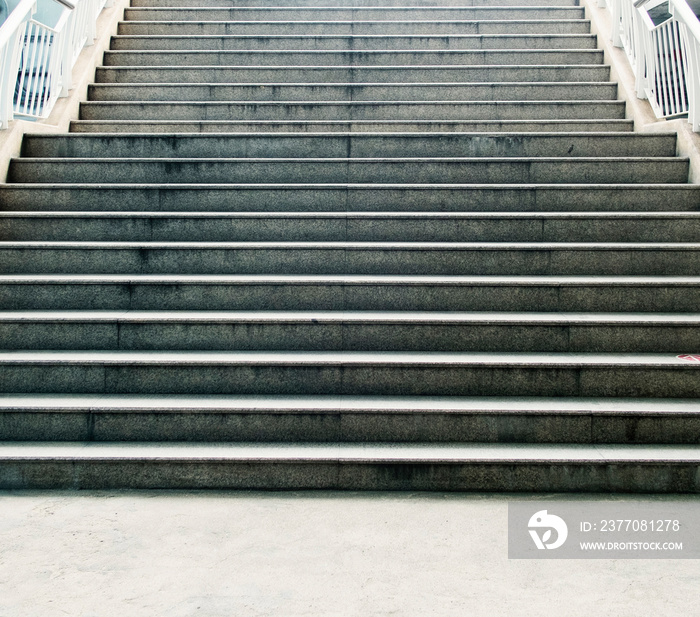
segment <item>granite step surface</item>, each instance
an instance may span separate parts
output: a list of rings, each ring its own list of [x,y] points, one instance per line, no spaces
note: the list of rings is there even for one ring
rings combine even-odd
[[[134,311],[20,311],[0,313],[0,338],[5,348],[29,350],[74,350],[91,349],[133,351],[140,350],[209,350],[232,351],[240,350],[359,351],[446,351],[618,353],[680,353],[700,348],[700,318],[697,314],[597,313],[437,312],[382,312],[338,311],[334,312]]]
[[[383,443],[562,444],[696,444],[700,438],[700,401],[693,399],[486,397],[270,396],[233,395],[221,396],[134,395],[0,394],[0,442],[36,441],[135,442],[245,442],[292,443],[296,442]]]
[[[196,7],[172,8],[168,7],[156,8],[125,8],[124,19],[128,21],[163,21],[167,22],[182,21],[257,21],[261,22],[272,21],[291,22],[320,20],[327,21],[383,21],[406,20],[412,21],[429,20],[452,20],[456,19],[491,20],[515,19],[532,20],[585,19],[584,7],[572,6],[539,7],[535,6],[516,7],[496,6],[464,7],[460,6],[403,6],[341,7],[255,7],[240,6],[223,8]]]
[[[429,83],[410,84],[362,83],[345,84],[341,83],[270,84],[266,83],[234,84],[105,84],[89,86],[90,101],[172,101],[176,102],[197,101],[333,101],[489,101],[557,101],[574,99],[580,101],[617,100],[617,85],[605,82],[543,83],[499,83],[495,84]]]
[[[245,310],[440,311],[493,311],[695,313],[700,300],[700,277],[684,276],[491,276],[431,276],[391,275],[378,276],[328,275],[171,275],[1,274],[0,279],[0,310]]]
[[[592,101],[379,101],[254,101],[220,102],[204,101],[186,102],[174,101],[166,102],[88,101],[80,105],[80,120],[124,120],[147,121],[151,120],[218,121],[353,121],[440,120],[455,121],[541,120],[604,119],[621,120],[625,119],[625,102],[613,100]]]
[[[505,34],[481,35],[456,33],[452,34],[375,35],[311,34],[264,35],[260,34],[237,35],[227,34],[216,35],[186,34],[156,35],[120,35],[112,38],[110,48],[115,51],[160,50],[251,50],[255,49],[300,50],[390,50],[394,49],[441,50],[511,49],[596,49],[596,36],[589,34],[553,34],[549,35]]]
[[[394,446],[382,444],[300,444],[288,446],[277,444],[129,444],[30,442],[3,444],[0,448],[0,485],[4,489],[166,489],[241,489],[296,490],[306,489],[549,492],[648,492],[665,493],[698,492],[697,470],[700,460],[695,446],[623,445],[550,445],[478,444],[408,445]]]
[[[51,183],[74,182],[148,183],[163,182],[220,184],[232,183],[381,183],[390,182],[416,183],[533,184],[580,183],[590,184],[631,183],[683,183],[688,179],[689,159],[678,157],[523,157],[501,158],[492,157],[370,158],[171,158],[96,158],[79,157],[69,158],[35,157],[11,159],[7,180],[14,183],[29,182]]]
[[[459,16],[444,18],[427,17],[416,21],[397,16],[379,21],[373,15],[360,19],[344,20],[329,16],[325,22],[318,14],[307,20],[245,21],[233,21],[226,19],[213,20],[211,15],[204,14],[199,17],[195,14],[189,14],[187,20],[173,20],[165,21],[141,18],[137,21],[123,21],[118,24],[118,35],[259,35],[405,35],[432,34],[447,35],[451,34],[468,35],[517,34],[523,35],[578,34],[590,34],[590,21],[576,17],[554,20],[536,17],[529,13],[523,18],[495,19],[481,20]]]
[[[206,66],[216,67],[223,66],[372,66],[411,65],[415,67],[426,66],[471,66],[510,65],[574,65],[603,64],[603,52],[599,50],[581,49],[568,50],[556,49],[552,50],[538,49],[534,50],[464,50],[460,51],[440,50],[262,50],[215,51],[197,50],[188,52],[159,50],[155,51],[105,51],[103,59],[104,66],[164,66],[193,67]]]
[[[516,133],[521,132],[550,133],[555,132],[620,133],[633,131],[633,121],[625,119],[585,120],[567,120],[441,121],[397,121],[393,120],[379,121],[192,121],[160,120],[147,121],[127,120],[75,120],[70,123],[70,134],[85,133],[127,133],[134,134],[151,133],[248,133],[254,130],[258,136],[265,133],[335,133],[424,132],[433,130],[437,132]]]
[[[297,242],[301,241],[368,242],[534,242],[553,243],[576,242],[655,242],[660,238],[673,237],[676,242],[694,242],[700,234],[700,212],[624,213],[617,212],[575,213],[538,213],[358,212],[281,212],[277,213],[175,212],[95,212],[65,211],[51,212],[33,211],[29,212],[0,212],[0,233],[5,241],[172,242]]]
[[[469,65],[444,65],[350,66],[346,65],[282,66],[100,66],[96,68],[95,82],[99,84],[168,83],[192,84],[197,83],[210,84],[255,83],[408,83],[426,82],[433,83],[492,83],[515,82],[533,83],[544,82],[597,82],[609,80],[610,66],[601,64],[559,65],[527,65],[523,64],[490,66]]]
[[[480,185],[458,184],[316,184],[306,183],[277,185],[268,183],[207,185],[173,183],[135,184],[40,183],[0,184],[0,208],[24,212],[85,211],[133,212],[135,208],[144,212],[312,212],[472,212],[576,212],[595,213],[674,212],[693,213],[698,210],[700,186],[687,184],[522,184]]]
[[[558,7],[565,6],[578,6],[577,0],[382,0],[378,2],[372,0],[245,0],[245,6],[250,7],[315,7],[371,8],[376,6],[391,7],[442,7],[446,6],[465,7],[510,6],[518,7],[527,6],[541,7],[546,6]],[[130,5],[135,8],[144,7],[153,7],[216,8],[231,8],[236,4],[230,0],[133,0]]]
[[[461,157],[605,157],[675,157],[676,135],[663,134],[610,133],[606,134],[498,134],[442,133],[433,131],[424,133],[346,134],[261,134],[256,133],[213,135],[133,135],[107,134],[27,135],[23,141],[21,156],[28,158],[64,157],[127,158],[135,157],[170,158],[284,157],[339,158],[371,157],[379,151],[386,157],[414,157],[417,152],[426,157],[448,157],[459,151]]]
[[[582,7],[576,0],[279,0],[252,0],[238,7],[224,0],[135,0],[122,20],[68,135],[27,135],[0,195],[0,487],[42,489],[176,488],[662,492],[699,492],[700,302],[699,188],[688,183],[689,160],[678,156],[674,135],[635,133]]]
[[[612,397],[665,398],[700,398],[700,363],[671,353],[642,354],[479,352],[434,352],[210,351],[121,351],[12,350],[0,352],[0,392],[10,393],[163,394],[348,395]]]
[[[289,274],[312,275],[341,274],[372,275],[439,275],[546,276],[551,275],[700,276],[700,243],[557,243],[375,242],[54,242],[0,242],[0,272],[8,274],[121,274]]]

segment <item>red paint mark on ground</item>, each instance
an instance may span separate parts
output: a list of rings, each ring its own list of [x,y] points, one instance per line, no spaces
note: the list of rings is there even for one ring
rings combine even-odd
[[[700,362],[700,355],[684,354],[680,355],[678,355],[677,358],[684,360]]]

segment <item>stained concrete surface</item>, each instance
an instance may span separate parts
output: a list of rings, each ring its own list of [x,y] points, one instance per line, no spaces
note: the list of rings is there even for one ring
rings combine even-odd
[[[697,560],[508,560],[507,555],[507,504],[512,499],[552,499],[552,495],[513,495],[303,492],[295,493],[223,492],[5,492],[0,492],[0,617],[208,616],[415,616],[628,616],[665,615],[687,617],[700,615],[698,584],[700,564]],[[554,498],[685,501],[700,504],[699,497],[568,496]]]

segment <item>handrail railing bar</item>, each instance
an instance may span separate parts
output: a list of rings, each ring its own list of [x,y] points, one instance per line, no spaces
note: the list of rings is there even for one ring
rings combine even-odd
[[[663,102],[662,111],[666,115],[673,114],[675,110],[675,106],[673,98],[672,88],[668,87],[667,82],[670,76],[671,68],[671,64],[669,60],[669,56],[672,52],[666,35],[667,33],[665,28],[661,28],[659,31],[660,46],[654,46],[651,52],[660,55],[660,65],[654,77],[659,85],[659,89],[661,93]]]
[[[672,14],[680,21],[684,22],[689,31],[696,40],[700,41],[700,22],[695,14],[685,0],[671,0],[669,2]]]
[[[672,27],[671,32],[674,43],[674,48],[681,50],[678,59],[678,64],[674,63],[673,70],[675,78],[674,85],[678,103],[678,109],[687,109],[687,65],[686,58],[687,54],[684,43],[681,38],[679,32],[678,23],[674,21]]]
[[[28,15],[34,14],[36,7],[36,0],[22,0],[9,15],[0,28],[0,47],[4,47],[26,20]]]
[[[24,41],[24,48],[27,52],[23,56],[23,61],[21,69],[26,81],[26,89],[18,91],[19,103],[23,107],[22,112],[29,113],[30,102],[34,91],[34,76],[30,68],[35,65],[37,46],[36,44],[30,47],[26,45],[27,38],[33,36],[37,39],[36,32],[37,27],[34,22],[30,21],[27,27],[27,34]],[[24,98],[22,95],[26,92]]]
[[[21,57],[20,57],[18,66],[19,74],[18,83],[16,84],[15,89],[18,95],[19,96],[25,87],[26,78],[26,74],[21,65]],[[20,36],[21,42],[21,47],[20,56],[24,55],[24,42],[25,38],[31,27],[31,22],[26,22],[22,29],[24,33]]]
[[[50,53],[51,37],[49,32],[45,30],[44,35],[41,67],[47,67],[43,71],[37,78],[40,87],[37,93],[39,106],[34,113],[40,114],[50,99],[51,93],[50,88],[53,75],[51,71]]]

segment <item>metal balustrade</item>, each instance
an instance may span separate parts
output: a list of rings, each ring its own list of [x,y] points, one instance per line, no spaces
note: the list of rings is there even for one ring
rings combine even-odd
[[[605,3],[612,16],[612,41],[615,46],[623,48],[630,62],[635,78],[635,91],[639,99],[648,99],[657,118],[669,118],[687,115],[694,131],[700,132],[700,21],[685,0],[609,0]]]
[[[104,0],[79,0],[74,3],[70,0],[20,0],[0,27],[0,60],[2,71],[0,78],[0,128],[6,128],[12,119],[38,119],[47,117],[59,97],[68,95],[71,85],[71,71],[83,47],[92,44],[96,36],[96,22],[100,12],[109,3]]]
[[[686,54],[686,72],[687,95],[689,101],[688,118],[694,131],[700,132],[700,22],[695,14],[684,0],[670,0],[670,6],[671,12],[677,23]]]

